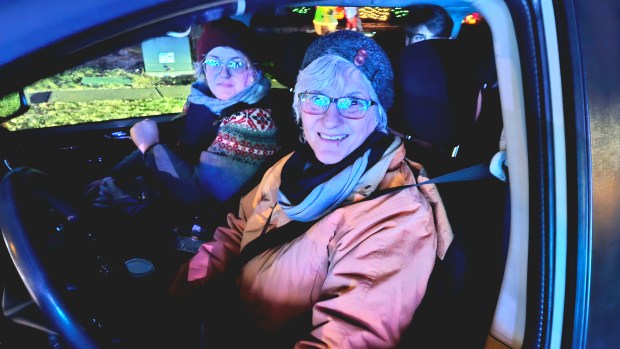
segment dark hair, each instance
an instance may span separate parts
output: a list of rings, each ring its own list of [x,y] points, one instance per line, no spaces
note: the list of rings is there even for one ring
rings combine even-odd
[[[405,17],[405,24],[409,27],[416,27],[424,24],[436,37],[441,37],[450,38],[454,24],[452,19],[443,7],[435,5],[417,5],[408,7],[409,15]]]

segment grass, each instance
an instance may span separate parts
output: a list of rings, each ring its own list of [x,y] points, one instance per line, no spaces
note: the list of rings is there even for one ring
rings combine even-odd
[[[131,85],[117,84],[106,84],[104,88],[145,88],[167,86],[190,85],[195,79],[193,76],[173,77],[167,77],[161,78],[147,75],[143,73],[142,69],[127,70],[119,68],[111,69],[103,69],[91,66],[84,66],[76,68],[70,69],[60,74],[47,78],[43,79],[28,87],[27,92],[30,93],[46,91],[63,90],[79,90],[92,89],[94,87],[82,84],[82,80],[86,77],[111,77],[131,79]]]
[[[41,80],[25,88],[26,95],[42,92],[81,90],[131,88],[150,88],[170,86],[187,86],[195,81],[195,76],[165,77],[156,77],[145,74],[140,47],[130,47],[89,62],[83,65]],[[10,131],[68,125],[145,116],[180,113],[185,102],[185,98],[175,98],[163,97],[155,99],[133,100],[96,100],[85,103],[71,103],[67,102],[41,103],[32,104],[30,110],[24,115],[1,124]],[[109,78],[104,85],[96,86],[85,83],[85,78],[98,78],[101,77]],[[12,106],[4,106],[0,103],[0,108],[11,108]]]
[[[32,104],[30,110],[25,114],[2,124],[10,131],[27,129],[69,125],[144,116],[149,116],[172,113],[179,113],[183,107],[186,98],[164,98],[137,100],[99,100],[82,103],[57,102]],[[43,79],[26,88],[26,94],[30,95],[39,92],[47,92],[65,90],[81,90],[130,88],[152,88],[166,86],[187,86],[196,80],[194,76],[169,77],[156,77],[145,74],[141,61],[128,57],[133,53],[120,58],[113,54],[66,71],[57,75]],[[84,79],[95,77],[117,78],[112,80],[120,83],[106,83],[102,86],[95,86],[83,83]],[[123,68],[108,67],[116,62],[131,65]],[[16,107],[0,103],[0,112]],[[131,81],[123,85],[122,80]]]
[[[94,101],[87,103],[71,103],[63,102],[34,104],[26,115],[5,122],[4,126],[11,131],[27,129],[59,126],[85,123],[144,116],[148,116],[180,112],[185,102],[185,98],[162,98],[158,99],[131,100],[108,100]]]
[[[16,112],[20,107],[20,98],[18,93],[12,93],[0,99],[0,116],[8,116]]]

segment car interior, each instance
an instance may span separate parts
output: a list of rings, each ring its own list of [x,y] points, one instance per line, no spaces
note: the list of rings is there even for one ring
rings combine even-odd
[[[511,294],[505,285],[524,275],[505,271],[519,269],[523,241],[516,241],[527,225],[527,217],[514,215],[516,207],[521,207],[528,194],[516,188],[527,188],[527,169],[508,170],[506,155],[519,164],[516,152],[523,150],[523,114],[519,104],[519,83],[514,69],[504,69],[513,53],[514,33],[498,24],[506,20],[507,12],[493,7],[500,2],[451,1],[442,3],[456,21],[452,39],[427,40],[404,47],[402,26],[367,19],[367,35],[373,36],[391,57],[396,77],[396,102],[388,117],[391,131],[402,138],[413,159],[424,164],[431,179],[479,164],[489,165],[491,176],[473,180],[454,180],[437,184],[456,237],[443,260],[437,260],[424,299],[402,339],[401,347],[482,348],[492,340],[499,347],[519,347],[518,325],[497,326],[505,313],[512,311],[522,295]],[[3,179],[0,192],[2,231],[7,246],[0,254],[0,263],[17,267],[3,270],[1,277],[3,314],[0,333],[9,346],[27,336],[34,347],[72,346],[80,342],[86,347],[123,347],[131,331],[159,297],[152,288],[165,289],[180,262],[192,256],[192,250],[180,246],[182,242],[194,237],[196,225],[207,231],[224,222],[225,217],[201,216],[206,207],[183,207],[175,222],[147,224],[141,216],[98,222],[85,210],[84,187],[103,176],[135,148],[128,135],[130,127],[144,115],[96,122],[75,120],[62,125],[8,130],[6,121],[0,129]],[[299,141],[299,128],[292,116],[292,89],[306,48],[318,35],[310,20],[302,30],[292,18],[299,15],[293,7],[281,7],[241,16],[265,45],[260,58],[262,70],[274,79],[270,99],[281,142],[280,156],[295,150]],[[158,122],[163,142],[174,139],[177,112],[146,116]],[[145,277],[132,277],[126,262],[134,256],[152,261],[155,272]],[[205,17],[197,16],[188,36],[190,44]],[[169,24],[169,35],[177,35],[184,28]],[[121,46],[105,52],[109,56],[121,53]],[[474,22],[465,21],[467,15],[476,15]],[[259,181],[258,175],[247,189]]]

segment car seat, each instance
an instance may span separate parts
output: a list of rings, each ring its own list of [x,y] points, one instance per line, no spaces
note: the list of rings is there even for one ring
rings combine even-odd
[[[396,100],[390,123],[392,129],[408,136],[413,140],[407,144],[408,152],[424,163],[430,175],[435,176],[452,171],[462,164],[455,162],[452,154],[473,128],[475,118],[479,88],[476,75],[467,56],[461,53],[457,41],[440,39],[422,41],[405,47],[395,60],[396,90],[400,90],[401,94],[397,93]]]
[[[506,256],[507,227],[509,222],[507,201],[508,189],[507,184],[496,178],[481,180],[438,184],[455,237],[443,261],[438,259],[429,281],[426,295],[402,339],[401,347],[440,348],[483,348],[490,329],[501,284]],[[491,99],[492,94],[483,91],[480,76],[465,47],[455,40],[426,40],[408,46],[402,50],[395,62],[397,102],[390,118],[390,127],[405,138],[408,157],[424,164],[431,178],[479,163],[488,163],[498,150],[501,131],[501,107]],[[491,100],[481,102],[480,96]]]
[[[294,95],[293,90],[306,50],[312,41],[318,37],[316,34],[303,32],[293,32],[277,35],[271,35],[268,37],[269,57],[265,59],[273,63],[273,65],[269,70],[270,75],[282,86],[272,88],[270,94],[270,100],[272,108],[272,116],[279,130],[279,142],[282,148],[282,154],[286,154],[295,149],[299,143],[300,127],[295,120],[292,107]]]

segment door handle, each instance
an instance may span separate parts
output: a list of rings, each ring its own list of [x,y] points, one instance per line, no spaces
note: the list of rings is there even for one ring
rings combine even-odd
[[[129,139],[131,138],[126,132],[122,131],[116,131],[105,135],[106,138],[111,139],[121,140],[122,139]]]

